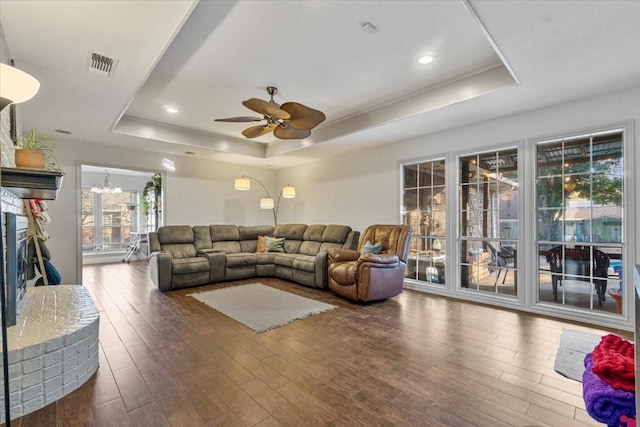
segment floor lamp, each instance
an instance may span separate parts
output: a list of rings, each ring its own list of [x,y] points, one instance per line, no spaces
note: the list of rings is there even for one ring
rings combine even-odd
[[[296,188],[288,184],[281,188],[278,198],[277,203],[274,204],[274,200],[264,185],[257,179],[243,174],[242,177],[234,180],[234,189],[242,191],[246,191],[250,190],[251,179],[256,182],[265,190],[267,197],[260,199],[260,209],[270,209],[273,211],[274,221],[274,225],[277,225],[277,215],[281,198],[296,198]]]
[[[12,103],[19,103],[24,102],[32,98],[37,92],[40,86],[39,82],[32,76],[7,64],[0,63],[0,111]],[[7,327],[6,316],[6,284],[4,250],[4,237],[0,241],[0,303],[2,331],[2,350],[3,372],[5,415],[5,426],[10,427],[11,418],[10,413],[10,397],[8,365]],[[2,216],[2,208],[0,204],[0,219]]]

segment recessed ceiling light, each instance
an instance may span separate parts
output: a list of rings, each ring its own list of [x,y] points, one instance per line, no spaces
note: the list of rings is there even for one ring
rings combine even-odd
[[[431,63],[434,59],[434,54],[432,53],[428,53],[419,58],[418,62],[421,64],[425,65]]]
[[[174,107],[169,106],[165,106],[165,111],[173,114],[178,113],[178,110]]]
[[[190,151],[186,151],[185,154],[190,155],[195,155],[195,152]]]

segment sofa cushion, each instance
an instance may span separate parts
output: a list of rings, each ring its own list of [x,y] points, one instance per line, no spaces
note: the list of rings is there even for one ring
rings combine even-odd
[[[188,258],[192,258],[196,256],[196,250],[194,244],[166,244],[162,246],[163,251],[169,252],[174,260],[179,259]]]
[[[292,267],[298,270],[301,270],[313,273],[315,272],[315,256],[299,255],[294,258]]]
[[[309,225],[304,233],[303,238],[304,241],[313,241],[322,242],[322,235],[325,229],[326,229],[326,225],[320,224],[316,224],[314,225]]]
[[[201,272],[208,272],[209,268],[209,263],[208,259],[201,257],[197,257],[193,258],[174,259],[172,263],[172,274],[189,274]]]
[[[297,240],[302,241],[305,232],[308,226],[305,224],[285,224],[283,225],[277,225],[273,232],[273,237],[283,237],[288,240]]]
[[[321,242],[319,241],[312,241],[306,240],[301,243],[298,254],[299,253],[305,255],[314,255],[318,254],[319,251],[321,246]]]
[[[299,240],[285,240],[284,245],[284,249],[286,253],[289,253],[296,254],[300,253],[300,248],[303,241]]]
[[[226,268],[232,267],[236,267],[251,266],[256,264],[256,258],[257,260],[256,254],[252,253],[236,253],[232,254],[227,254],[226,261]]]
[[[256,254],[256,263],[260,265],[269,264],[274,264],[274,260],[276,256],[280,255],[280,253],[258,253],[260,254]]]
[[[285,238],[279,238],[266,236],[265,238],[265,242],[266,252],[285,252],[284,247]]]
[[[162,245],[168,244],[189,243],[194,244],[194,237],[193,230],[191,226],[181,225],[172,225],[170,226],[163,226],[158,229],[158,234],[159,240]]]
[[[211,238],[212,242],[223,241],[240,241],[240,236],[238,226],[234,225],[223,225],[210,225],[210,230]]]
[[[257,240],[259,236],[265,236],[272,235],[274,231],[274,227],[266,225],[260,225],[258,226],[238,226],[239,236],[239,240]]]
[[[292,267],[295,260],[298,255],[296,254],[277,254],[274,258],[274,264],[287,267]]]
[[[211,249],[211,241],[210,226],[194,226],[193,228],[194,238],[194,242],[196,250],[200,250]]]
[[[342,244],[346,241],[347,235],[351,232],[352,228],[348,226],[331,224],[326,227],[323,233],[322,238],[322,242],[340,243]]]
[[[217,251],[224,252],[228,254],[234,253],[238,253],[242,252],[241,250],[241,246],[239,241],[213,241],[212,244],[212,249]]]
[[[257,247],[257,240],[242,240],[238,243],[240,243],[241,252],[253,253],[257,253],[258,252]]]

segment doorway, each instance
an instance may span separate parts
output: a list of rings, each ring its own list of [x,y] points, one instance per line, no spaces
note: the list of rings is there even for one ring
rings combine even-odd
[[[145,259],[147,254],[146,233],[154,231],[163,224],[162,207],[162,192],[163,172],[129,169],[81,164],[80,193],[81,198],[80,209],[80,232],[82,247],[82,264],[121,262],[138,259]]]

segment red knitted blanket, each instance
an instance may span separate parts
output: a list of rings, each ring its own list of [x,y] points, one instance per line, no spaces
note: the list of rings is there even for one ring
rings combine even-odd
[[[633,392],[635,392],[635,368],[634,357],[635,345],[631,342],[627,341],[616,335],[608,334],[602,338],[600,343],[593,349],[593,366],[592,371],[603,380],[615,388]]]

